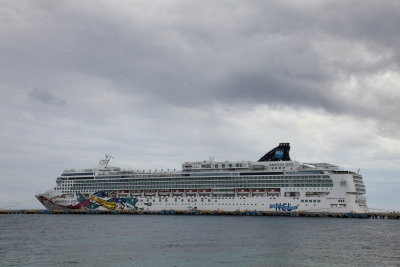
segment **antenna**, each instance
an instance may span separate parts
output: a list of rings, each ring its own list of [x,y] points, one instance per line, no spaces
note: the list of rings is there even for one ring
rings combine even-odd
[[[105,169],[107,166],[109,162],[113,156],[111,155],[105,154],[105,159],[100,160],[99,165],[98,164],[99,169]]]

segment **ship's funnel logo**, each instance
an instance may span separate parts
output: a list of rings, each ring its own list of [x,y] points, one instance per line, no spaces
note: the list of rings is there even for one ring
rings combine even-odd
[[[276,149],[275,152],[275,158],[279,159],[283,159],[284,154],[284,150],[282,149]]]

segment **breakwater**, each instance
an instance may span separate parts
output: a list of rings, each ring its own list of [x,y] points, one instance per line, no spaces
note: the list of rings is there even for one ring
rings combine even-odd
[[[400,219],[400,213],[375,212],[361,213],[341,213],[319,212],[304,212],[300,211],[294,212],[260,211],[254,210],[237,211],[205,210],[195,210],[191,211],[181,210],[167,210],[155,211],[133,210],[89,210],[85,209],[73,210],[53,210],[31,209],[27,209],[23,210],[0,210],[0,214],[52,214],[56,215],[58,214],[103,215],[197,215],[220,216],[278,216],[301,217],[320,217],[343,218],[379,219]]]

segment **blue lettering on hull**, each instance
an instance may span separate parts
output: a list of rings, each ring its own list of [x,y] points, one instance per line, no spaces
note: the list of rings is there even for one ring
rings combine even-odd
[[[272,209],[276,208],[274,209],[277,211],[292,211],[298,209],[299,205],[293,206],[292,207],[290,203],[277,203],[275,204],[271,204],[270,207]]]

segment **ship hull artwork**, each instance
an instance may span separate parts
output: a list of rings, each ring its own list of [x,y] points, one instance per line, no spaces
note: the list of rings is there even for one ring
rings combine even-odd
[[[49,199],[42,195],[38,197],[39,201],[48,209],[67,209],[71,210],[80,209],[84,209],[97,210],[95,209],[104,210],[138,210],[137,204],[140,200],[137,198],[122,198],[108,197],[107,191],[101,191],[89,195],[89,197],[84,197],[81,193],[76,193],[75,202],[73,199],[69,199],[71,204],[67,205],[58,203],[56,201],[62,197],[60,196],[53,197]],[[143,204],[151,207],[152,203],[148,202]]]
[[[173,210],[241,211],[248,210],[288,212],[299,211],[331,212],[335,213],[352,212],[362,213],[368,211],[365,194],[365,188],[361,174],[344,169],[328,163],[303,163],[291,160],[289,155],[290,145],[286,143],[281,143],[262,157],[257,161],[214,161],[213,157],[208,160],[183,163],[181,171],[162,170],[153,172],[140,170],[123,170],[117,167],[108,167],[111,156],[107,155],[105,159],[100,161],[98,168],[92,169],[66,170],[56,179],[56,186],[52,189],[36,195],[37,199],[49,210],[63,209],[68,210],[143,210],[150,211]]]

